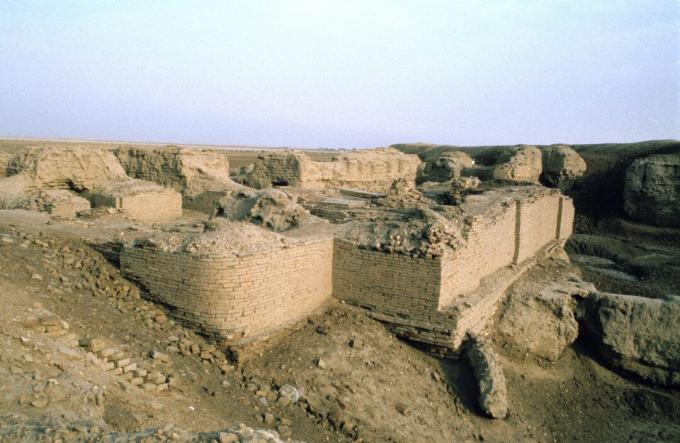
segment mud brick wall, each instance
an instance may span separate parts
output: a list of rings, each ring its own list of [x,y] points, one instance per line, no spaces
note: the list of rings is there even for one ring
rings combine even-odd
[[[561,199],[558,194],[542,196],[534,200],[522,200],[518,201],[518,205],[519,219],[518,242],[515,262],[522,262],[536,254],[540,249],[550,242],[557,239],[557,232],[559,209]]]
[[[340,240],[335,240],[334,265],[334,296],[358,305],[369,307],[375,311],[394,315],[398,313],[402,318],[419,319],[431,324],[436,318],[433,314],[456,301],[459,296],[478,287],[483,278],[509,265],[525,261],[547,245],[568,237],[571,233],[574,210],[572,199],[556,194],[548,194],[532,199],[524,199],[507,203],[473,219],[465,246],[436,259],[414,258],[400,254],[392,254],[360,249],[348,242]]]
[[[250,185],[259,189],[274,186],[303,186],[303,174],[304,164],[311,163],[303,154],[293,153],[284,153],[282,154],[266,154],[260,155],[254,163],[254,167],[248,178]]]
[[[185,195],[193,196],[202,192],[215,183],[229,182],[229,164],[225,153],[218,150],[169,147],[150,148],[117,148],[114,153],[129,176],[135,178],[156,183],[175,190]]]
[[[285,249],[275,249],[249,256],[235,257],[213,256],[196,256],[184,253],[164,252],[156,249],[136,248],[125,248],[120,255],[121,269],[124,275],[142,284],[151,298],[170,307],[175,318],[210,335],[225,339],[232,344],[245,344],[265,337],[290,323],[297,321],[322,306],[331,297],[333,240],[329,238],[297,243]]]
[[[117,196],[115,195],[98,194],[93,197],[93,206],[98,207],[102,206],[120,209],[124,210],[127,215],[135,219],[149,222],[167,220],[171,220],[182,216],[182,197],[180,193],[169,189],[165,189],[152,192],[146,192],[135,194]]]
[[[328,188],[349,186],[372,191],[388,191],[394,179],[402,178],[415,184],[416,171],[420,162],[416,157],[407,155],[353,154],[344,154],[335,161],[327,162],[314,162],[317,171],[314,177],[309,177],[308,182],[315,187]]]
[[[441,279],[442,283],[439,307],[450,304],[460,293],[472,290],[478,286],[482,278],[512,263],[515,251],[517,218],[516,209],[516,201],[496,209],[493,213],[477,217],[472,222],[465,247],[443,256],[442,260]],[[554,221],[552,225],[554,230]]]
[[[334,248],[333,271],[333,295],[337,298],[365,307],[413,314],[417,316],[422,314],[423,320],[427,319],[427,312],[433,312],[437,310],[440,282],[440,264],[438,259],[415,258],[401,254],[393,254],[358,248],[350,242],[336,239]]]
[[[265,188],[278,185],[294,186],[311,189],[337,188],[347,186],[376,191],[387,191],[395,179],[402,178],[415,183],[416,170],[420,162],[417,156],[403,154],[396,151],[349,153],[339,154],[333,161],[321,162],[314,161],[302,152],[273,153],[260,155],[254,163],[253,171],[248,175],[248,183],[255,188]]]
[[[48,205],[47,208],[48,213],[54,216],[68,219],[76,217],[79,212],[90,211],[90,205],[88,201],[84,199],[75,200],[58,202]]]

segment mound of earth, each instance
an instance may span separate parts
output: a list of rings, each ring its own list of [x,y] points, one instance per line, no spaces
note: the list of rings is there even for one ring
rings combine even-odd
[[[236,188],[229,176],[229,163],[226,155],[222,152],[210,149],[190,149],[171,146],[159,148],[119,148],[113,151],[129,176],[140,179],[157,183],[175,190],[186,196],[196,196],[205,192]]]
[[[626,173],[624,189],[624,209],[627,215],[633,219],[659,226],[680,227],[680,154],[670,154],[666,155],[656,155],[636,160],[631,164]]]
[[[7,172],[9,176],[23,174],[30,178],[36,187],[70,189],[78,191],[87,191],[105,183],[128,178],[124,170],[116,158],[110,151],[85,147],[56,148],[52,147],[31,147],[21,151],[14,156],[7,166]]]
[[[542,155],[541,150],[533,146],[518,148],[508,162],[495,166],[493,173],[493,178],[500,181],[522,183],[537,183],[542,171]]]
[[[214,255],[235,256],[252,254],[262,251],[273,249],[285,248],[288,243],[286,237],[260,228],[250,223],[231,221],[223,219],[214,219],[199,228],[198,232],[184,233],[165,231],[156,231],[133,242],[130,246],[135,247],[154,248],[166,252],[180,252],[197,255]]]
[[[474,162],[470,156],[461,151],[447,151],[437,158],[433,160],[424,162],[419,165],[417,171],[416,182],[420,183],[428,181],[432,181],[441,182],[460,178],[463,169],[474,167]]]
[[[564,191],[570,188],[576,179],[584,175],[587,169],[586,163],[580,155],[570,147],[566,145],[555,145],[542,149],[542,155],[543,167],[541,177],[547,185],[558,188]]]

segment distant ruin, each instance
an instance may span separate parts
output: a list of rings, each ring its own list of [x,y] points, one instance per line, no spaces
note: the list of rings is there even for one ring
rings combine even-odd
[[[311,189],[337,188],[347,186],[376,191],[386,191],[395,179],[403,178],[411,181],[415,180],[416,170],[420,162],[415,156],[403,154],[393,149],[381,149],[377,150],[337,154],[332,161],[325,162],[313,161],[305,153],[298,151],[288,151],[280,153],[267,153],[258,156],[251,169],[245,173],[245,183],[257,189],[275,186],[287,186]]]

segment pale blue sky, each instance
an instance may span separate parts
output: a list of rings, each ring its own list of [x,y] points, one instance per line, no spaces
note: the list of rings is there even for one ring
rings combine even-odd
[[[526,143],[630,141],[680,137],[680,1],[368,1],[94,1],[0,1],[0,136],[24,136],[312,147],[350,147],[387,145],[395,142],[422,141],[465,145]]]

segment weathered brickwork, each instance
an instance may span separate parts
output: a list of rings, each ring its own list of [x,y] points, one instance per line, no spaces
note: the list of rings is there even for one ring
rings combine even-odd
[[[372,316],[388,323],[397,334],[426,343],[454,349],[461,343],[467,330],[478,329],[492,316],[505,288],[526,268],[537,254],[570,236],[574,213],[572,200],[553,191],[526,197],[505,199],[469,219],[466,242],[459,250],[430,258],[383,252],[361,248],[342,238],[293,241],[289,246],[240,255],[169,252],[150,246],[125,247],[120,254],[121,269],[126,276],[141,283],[153,299],[170,307],[175,317],[207,334],[221,338],[236,346],[255,342],[300,319],[322,306],[331,295],[370,310]]]
[[[560,195],[550,195],[531,201],[523,200],[517,202],[520,216],[518,249],[516,262],[521,262],[531,257],[540,249],[548,243],[556,239],[560,199]]]
[[[440,260],[412,257],[401,254],[394,254],[358,248],[348,241],[335,239],[333,270],[333,292],[335,297],[372,309],[376,307],[405,312],[436,310],[439,296],[440,280]]]
[[[571,200],[563,196],[562,196],[560,201],[559,216],[560,223],[557,232],[557,236],[561,239],[566,239],[570,237],[573,232],[573,228],[575,213],[575,208]]]
[[[259,156],[247,178],[248,184],[259,189],[274,186],[292,186],[309,189],[337,188],[346,186],[379,191],[387,191],[394,180],[402,178],[415,183],[416,170],[420,162],[417,156],[404,154],[391,148],[382,150],[362,151],[338,154],[332,161],[322,162],[313,161],[305,153],[293,151],[268,153]]]
[[[566,239],[571,233],[574,211],[572,200],[555,192],[530,199],[521,199],[502,204],[485,214],[473,218],[465,246],[456,251],[434,258],[413,258],[401,255],[359,249],[344,241],[336,240],[335,245],[333,291],[335,297],[370,309],[374,317],[390,324],[393,331],[400,335],[422,342],[455,349],[462,341],[467,330],[478,328],[493,315],[503,292],[539,252]],[[499,272],[507,274],[495,279],[488,279],[490,275]],[[504,272],[511,265],[518,265],[515,272]]]
[[[285,249],[277,249],[246,256],[203,256],[184,253],[166,252],[154,248],[134,247],[124,248],[120,255],[121,269],[124,275],[141,283],[147,290],[151,298],[170,307],[176,318],[210,335],[221,338],[234,345],[240,345],[258,340],[307,315],[322,306],[331,297],[332,283],[332,264],[333,244],[331,238],[296,243]]]
[[[459,294],[473,289],[479,285],[481,278],[494,272],[499,269],[512,263],[515,249],[516,237],[515,229],[516,223],[516,202],[511,202],[491,213],[475,217],[468,233],[467,243],[465,247],[445,255],[442,260],[441,277],[442,284],[438,307],[449,305]]]

